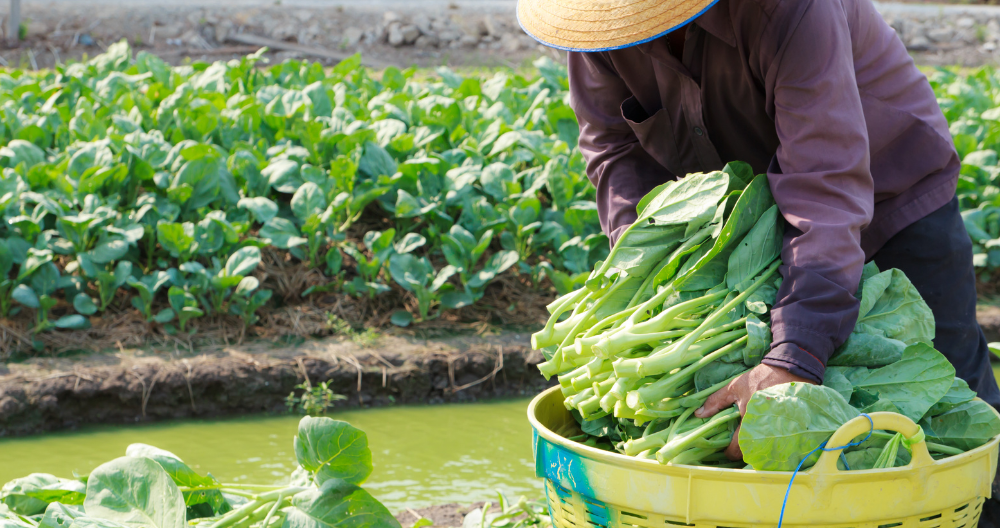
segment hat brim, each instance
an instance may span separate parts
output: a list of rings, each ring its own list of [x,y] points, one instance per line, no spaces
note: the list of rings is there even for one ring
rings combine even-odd
[[[608,51],[630,47],[658,38],[692,21],[713,6],[717,0],[518,0],[517,9],[518,22],[526,33],[544,45],[563,50],[585,52]]]

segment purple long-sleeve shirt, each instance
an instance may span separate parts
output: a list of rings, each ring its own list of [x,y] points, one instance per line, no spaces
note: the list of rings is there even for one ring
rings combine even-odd
[[[947,203],[954,195],[960,164],[945,120],[927,80],[914,65],[898,37],[875,10],[871,0],[722,0],[689,25],[681,61],[669,52],[666,37],[614,52],[569,53],[571,102],[580,123],[580,147],[587,161],[587,172],[596,189],[602,227],[613,239],[636,218],[635,206],[644,194],[664,181],[693,172],[715,171],[731,160],[747,161],[757,173],[767,173],[770,188],[788,225],[782,253],[784,280],[772,313],[773,345],[764,362],[820,382],[829,356],[846,339],[856,322],[859,303],[854,296],[864,263],[895,233]]]

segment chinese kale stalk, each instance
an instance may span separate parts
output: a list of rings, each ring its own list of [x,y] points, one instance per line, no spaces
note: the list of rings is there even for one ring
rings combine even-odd
[[[385,507],[360,486],[372,471],[372,458],[365,433],[344,422],[325,418],[304,417],[300,422],[293,446],[300,467],[291,474],[289,486],[261,486],[221,483],[210,475],[201,476],[172,453],[145,444],[134,444],[128,447],[125,456],[100,465],[88,477],[69,479],[38,473],[8,482],[0,490],[0,528],[65,527],[72,528],[185,528],[192,525],[207,528],[253,527],[308,528],[326,526],[399,528],[399,524]]]
[[[584,286],[549,304],[550,318],[544,328],[532,336],[533,347],[542,350],[547,360],[538,367],[547,378],[557,376],[568,409],[577,417],[583,432],[573,440],[662,463],[745,467],[724,457],[741,416],[734,408],[706,419],[695,418],[693,413],[713,393],[760,362],[771,346],[770,311],[782,282],[778,272],[784,224],[763,175],[754,177],[748,166],[737,161],[716,172],[692,174],[654,189],[637,206],[638,220],[623,232],[605,261],[598,263]],[[862,412],[893,411],[920,422],[935,456],[949,456],[979,446],[1000,432],[1000,418],[960,380],[946,358],[930,346],[935,333],[933,314],[905,275],[897,269],[881,272],[872,263],[865,267],[859,291],[860,311],[855,331],[830,359],[823,386],[787,384],[759,392],[750,402],[739,440],[747,463],[759,470],[791,470],[811,450],[829,438],[837,428]],[[877,432],[869,441],[844,453],[849,469],[885,468],[909,462],[908,444],[888,433]]]

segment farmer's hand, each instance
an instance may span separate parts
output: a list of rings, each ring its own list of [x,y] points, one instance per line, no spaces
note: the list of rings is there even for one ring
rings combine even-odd
[[[755,391],[790,382],[797,382],[815,384],[810,380],[797,376],[782,368],[761,364],[731,381],[727,386],[711,395],[702,406],[695,412],[695,416],[699,418],[709,417],[731,406],[735,403],[738,407],[741,416],[745,415],[747,404]],[[730,444],[725,453],[730,460],[742,460],[742,453],[738,443],[739,427],[737,427]]]

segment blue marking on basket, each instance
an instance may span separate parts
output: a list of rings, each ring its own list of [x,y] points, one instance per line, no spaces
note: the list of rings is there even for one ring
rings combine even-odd
[[[535,471],[537,477],[545,478],[589,498],[595,495],[587,477],[587,470],[585,466],[583,457],[560,446],[546,440],[535,432]]]
[[[803,464],[814,454],[818,451],[834,451],[841,450],[841,456],[843,456],[843,450],[847,448],[857,446],[869,439],[873,433],[874,429],[874,425],[871,417],[866,413],[861,413],[861,416],[865,416],[869,420],[871,427],[865,438],[858,442],[854,442],[841,446],[829,448],[825,447],[827,443],[826,440],[816,448],[809,452],[798,464],[794,471],[790,481],[783,501],[778,523],[777,528],[781,528],[789,495],[796,475],[800,470]],[[844,461],[846,467],[846,458]]]

